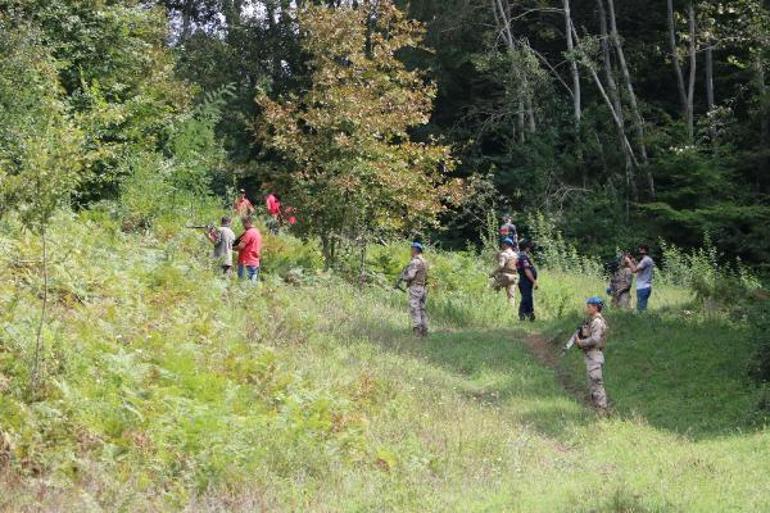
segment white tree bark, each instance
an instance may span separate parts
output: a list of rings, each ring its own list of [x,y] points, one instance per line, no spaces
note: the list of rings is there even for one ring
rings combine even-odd
[[[694,139],[694,93],[696,74],[697,61],[696,57],[697,39],[694,3],[691,1],[688,5],[688,20],[690,41],[689,44],[689,76],[687,94],[686,119],[687,123],[688,136],[691,141]]]
[[[573,87],[573,107],[574,121],[577,129],[580,125],[582,115],[580,82],[580,78],[578,64],[574,54],[574,44],[571,27],[573,25],[569,0],[563,0],[563,4],[565,23],[565,34],[567,49],[569,55]]]
[[[669,40],[672,62],[675,73],[682,111],[685,112],[687,107],[687,97],[685,87],[683,74],[679,57],[676,39],[676,30],[674,17],[673,0],[667,0],[667,15]]]

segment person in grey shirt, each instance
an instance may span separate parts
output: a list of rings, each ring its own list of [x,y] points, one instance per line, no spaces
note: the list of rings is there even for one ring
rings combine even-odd
[[[638,251],[641,258],[638,263],[634,263],[631,271],[637,275],[636,281],[637,309],[638,312],[644,312],[647,308],[649,299],[652,292],[652,284],[655,264],[653,260],[649,255],[649,246],[645,245],[640,245]]]
[[[232,274],[233,260],[233,246],[236,236],[230,227],[231,219],[226,216],[221,219],[221,226],[218,228],[213,228],[207,232],[207,236],[214,246],[212,257],[219,263],[224,274],[228,277]]]

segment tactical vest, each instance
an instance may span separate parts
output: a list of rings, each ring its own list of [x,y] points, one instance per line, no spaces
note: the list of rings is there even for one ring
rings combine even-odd
[[[422,256],[417,256],[413,261],[416,267],[416,271],[414,279],[409,282],[408,286],[425,286],[427,282],[427,264]]]
[[[517,257],[514,251],[504,251],[503,253],[507,259],[505,264],[502,270],[503,273],[508,274],[517,274]]]
[[[591,324],[597,320],[602,324],[603,329],[601,337],[599,342],[597,346],[598,349],[603,350],[605,349],[606,345],[608,326],[602,315],[598,314],[595,318],[591,320]]]

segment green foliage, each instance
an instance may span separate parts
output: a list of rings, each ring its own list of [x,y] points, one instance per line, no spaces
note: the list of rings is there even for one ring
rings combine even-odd
[[[724,262],[724,257],[719,252],[708,233],[706,233],[701,247],[688,253],[675,245],[660,240],[663,272],[659,273],[662,282],[680,286],[692,290],[696,298],[713,306],[719,305],[731,309],[744,302],[747,296],[753,291],[760,289],[761,285],[757,277],[738,260],[732,265]]]
[[[359,243],[384,233],[419,229],[433,222],[451,191],[443,185],[442,171],[451,167],[450,149],[432,142],[411,141],[409,130],[428,122],[436,88],[426,84],[422,72],[407,69],[397,57],[399,50],[420,45],[421,25],[409,20],[389,2],[382,2],[372,13],[373,6],[358,8],[346,7],[335,10],[325,7],[306,7],[299,14],[303,35],[301,43],[309,58],[312,86],[301,95],[289,95],[273,100],[262,92],[256,98],[263,110],[261,139],[287,163],[270,176],[298,210],[304,232],[321,238],[326,263],[334,262],[339,241],[350,240]]]
[[[69,113],[56,77],[55,61],[45,48],[39,46],[40,34],[27,25],[12,28],[9,21],[0,16],[0,57],[4,62],[0,75],[0,204],[0,212],[14,210],[19,213],[26,227],[41,231],[56,208],[67,203],[82,177],[83,162],[78,153],[81,148],[82,138]]]
[[[598,421],[558,384],[571,378],[582,392],[584,367],[577,353],[568,356],[567,367],[555,373],[530,354],[524,342],[530,325],[517,325],[504,297],[486,290],[485,263],[473,253],[428,252],[432,273],[429,302],[434,334],[416,344],[409,334],[404,296],[377,287],[355,288],[332,276],[315,285],[286,286],[268,277],[260,288],[223,281],[208,261],[209,246],[197,233],[177,232],[172,240],[157,226],[144,233],[122,233],[109,217],[91,212],[57,215],[50,243],[68,258],[51,260],[51,291],[55,322],[49,330],[46,361],[51,378],[38,402],[26,403],[23,392],[30,348],[25,342],[36,298],[28,283],[39,280],[38,263],[19,258],[22,248],[35,252],[41,241],[19,230],[13,215],[0,222],[0,268],[7,279],[0,282],[0,413],[2,466],[0,508],[14,510],[23,507],[83,509],[86,504],[158,511],[208,510],[251,511],[261,502],[286,510],[310,496],[303,510],[324,511],[343,503],[369,510],[387,504],[387,511],[462,511],[480,508],[525,512],[580,511],[709,511],[726,496],[747,509],[760,509],[768,495],[753,486],[767,470],[767,461],[753,457],[767,442],[767,434],[755,427],[763,422],[760,393],[741,379],[754,342],[741,327],[691,311],[686,294],[662,285],[657,288],[649,317],[607,312],[612,329],[606,379],[619,416]],[[536,301],[541,320],[533,327],[559,339],[576,320],[585,294],[603,284],[592,276],[544,270]],[[266,271],[303,266],[309,275],[321,265],[319,251],[292,238],[267,236]],[[408,257],[408,243],[397,246],[371,246],[368,265],[390,276]],[[601,474],[611,465],[613,481]]]
[[[588,276],[597,277],[601,275],[601,264],[594,258],[580,254],[576,246],[566,240],[554,221],[545,214],[536,212],[528,222],[533,239],[537,246],[537,254],[540,261],[550,269],[565,272],[577,272]]]

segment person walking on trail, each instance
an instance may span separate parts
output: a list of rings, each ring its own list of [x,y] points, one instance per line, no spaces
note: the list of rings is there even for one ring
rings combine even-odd
[[[586,312],[588,319],[579,333],[575,343],[583,351],[591,400],[593,405],[602,416],[607,413],[608,402],[603,377],[603,368],[605,361],[603,352],[606,346],[608,326],[602,315],[604,303],[600,297],[594,296],[586,300]]]
[[[632,264],[631,271],[637,275],[636,283],[637,305],[637,311],[641,313],[647,310],[649,299],[652,293],[652,286],[655,263],[649,255],[649,246],[645,245],[639,245],[638,252],[641,258],[638,263]]]
[[[207,233],[207,237],[214,246],[213,257],[219,264],[224,275],[229,278],[232,274],[233,260],[233,247],[235,239],[235,235],[230,227],[231,221],[230,217],[225,216],[221,218],[221,226],[218,228],[212,228]]]
[[[520,250],[516,264],[519,277],[518,285],[521,296],[519,307],[519,319],[522,321],[526,320],[535,321],[534,292],[538,287],[538,276],[536,268],[531,258],[531,253],[533,245],[531,241],[525,240],[520,243]]]
[[[512,218],[510,214],[505,214],[503,217],[503,223],[499,229],[499,233],[501,238],[509,238],[514,242],[513,249],[517,251],[519,246],[517,230],[516,226],[512,222]]]
[[[259,279],[261,253],[262,237],[258,229],[253,226],[253,220],[250,215],[243,219],[244,233],[239,236],[236,248],[239,254],[238,259],[238,268],[237,272],[239,280],[246,278],[250,281],[256,283]]]
[[[240,189],[239,193],[239,197],[234,201],[233,208],[234,212],[241,218],[252,215],[255,211],[254,206],[247,197],[245,189]]]
[[[622,253],[618,259],[618,267],[612,275],[610,281],[608,292],[612,298],[612,305],[614,308],[629,309],[631,302],[631,290],[633,282],[633,275],[632,268],[633,264],[628,254]]]
[[[427,285],[427,263],[423,255],[424,247],[420,242],[414,242],[411,246],[411,260],[400,276],[397,286],[402,282],[407,283],[408,300],[409,310],[414,334],[418,336],[424,337],[428,335],[428,321],[426,309]]]
[[[497,256],[497,266],[489,275],[493,279],[492,286],[496,292],[505,288],[508,301],[511,307],[515,308],[516,304],[516,298],[515,293],[518,282],[518,273],[517,268],[518,256],[514,248],[516,243],[510,237],[502,238],[501,245],[501,250]]]

